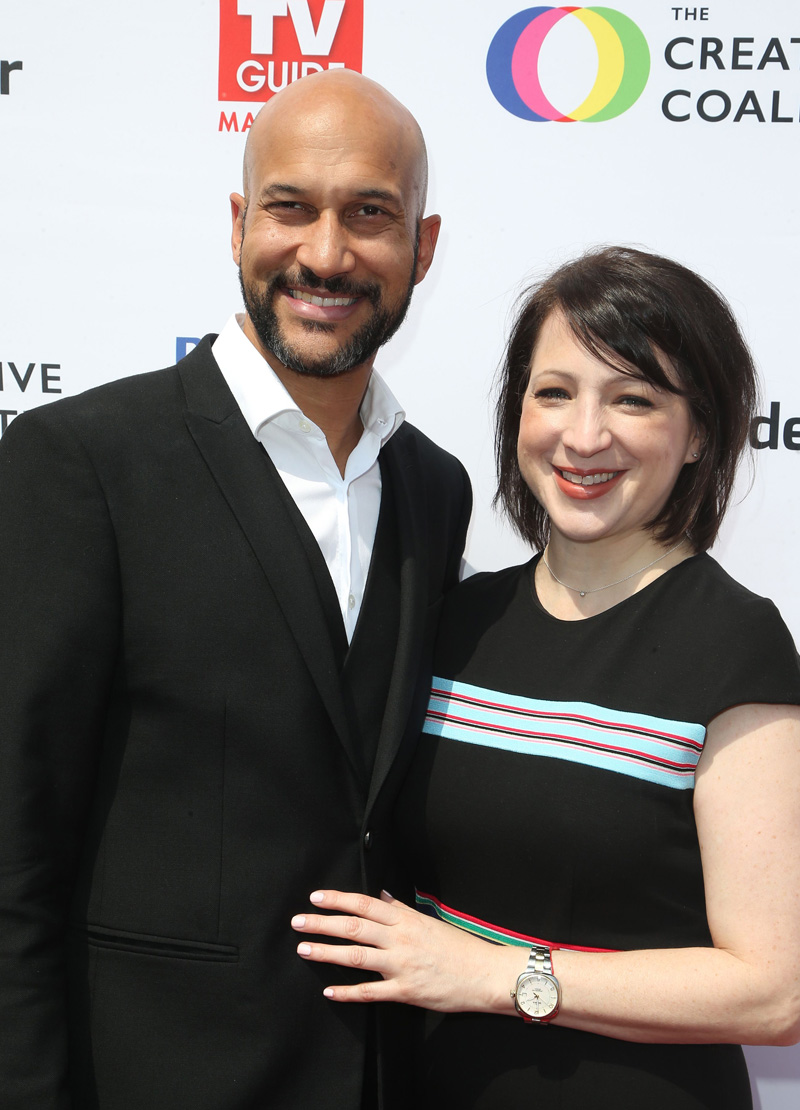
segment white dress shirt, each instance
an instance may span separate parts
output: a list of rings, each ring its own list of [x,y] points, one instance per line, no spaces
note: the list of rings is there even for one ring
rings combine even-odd
[[[301,412],[275,373],[242,331],[243,314],[232,315],[211,348],[222,373],[254,436],[265,448],[321,549],[339,600],[348,641],[352,639],[364,594],[380,509],[381,479],[377,454],[402,423],[406,415],[384,381],[373,371],[359,412],[364,428],[359,442],[349,457],[342,477],[322,431]]]

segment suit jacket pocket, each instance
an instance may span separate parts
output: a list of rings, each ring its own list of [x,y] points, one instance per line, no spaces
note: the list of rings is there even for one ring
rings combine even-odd
[[[141,955],[198,961],[231,963],[238,961],[239,953],[237,946],[180,938],[171,938],[114,929],[92,924],[72,924],[73,931],[83,935],[92,948],[109,949]]]

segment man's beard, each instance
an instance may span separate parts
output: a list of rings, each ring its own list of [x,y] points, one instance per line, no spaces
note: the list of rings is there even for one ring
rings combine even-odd
[[[401,301],[392,307],[385,306],[379,285],[369,282],[353,282],[342,276],[322,280],[310,269],[300,266],[295,275],[284,271],[273,276],[263,291],[245,283],[240,266],[239,278],[246,311],[262,345],[290,370],[313,377],[331,377],[344,374],[367,361],[393,336],[404,320],[410,303],[415,283],[417,248],[416,244],[409,282]],[[363,325],[333,353],[317,358],[304,356],[284,337],[274,307],[275,298],[279,291],[295,285],[316,290],[322,295],[349,297],[363,297],[370,302],[373,311]],[[301,319],[300,324],[307,332],[330,333],[335,332],[335,324]]]

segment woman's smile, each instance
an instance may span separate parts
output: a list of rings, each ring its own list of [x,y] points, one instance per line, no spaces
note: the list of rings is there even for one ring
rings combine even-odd
[[[622,475],[623,471],[619,470],[609,471],[580,471],[572,469],[554,467],[555,477],[559,486],[566,495],[577,500],[594,500],[605,495],[616,487],[618,478]]]

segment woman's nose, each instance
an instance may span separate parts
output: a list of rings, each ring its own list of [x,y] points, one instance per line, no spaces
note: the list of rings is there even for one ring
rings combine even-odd
[[[588,402],[576,402],[570,409],[570,416],[562,435],[563,445],[582,458],[589,458],[610,447],[613,439],[603,406]]]

